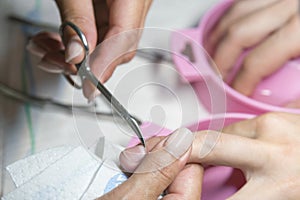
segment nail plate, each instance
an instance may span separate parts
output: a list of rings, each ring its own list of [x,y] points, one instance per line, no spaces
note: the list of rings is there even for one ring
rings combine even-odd
[[[38,67],[43,70],[47,72],[54,73],[62,73],[64,70],[60,67],[59,66],[43,60],[42,61],[38,63]]]
[[[77,37],[72,37],[74,38],[71,38],[67,46],[66,51],[66,55],[65,60],[67,63],[71,63],[72,60],[78,56],[83,52],[83,48],[81,44],[78,40]]]
[[[26,44],[26,49],[32,54],[40,58],[42,58],[46,53],[47,52],[35,44],[31,39],[27,45]]]
[[[137,146],[129,149],[124,150],[121,154],[120,157],[120,163],[124,170],[125,170],[128,172],[133,172],[136,168],[141,162],[144,157],[145,157],[146,153],[144,147],[140,145]]]
[[[100,93],[96,88],[93,93],[88,97],[88,103],[92,103],[90,102],[94,101],[95,98],[100,95]]]
[[[181,128],[177,130],[167,139],[167,140],[165,144],[165,150],[169,152],[171,154],[176,158],[180,158],[191,146],[193,142],[194,138],[194,135],[189,129],[185,128]]]
[[[176,130],[172,135],[166,138],[161,141],[147,154],[143,160],[143,162],[139,165],[135,171],[135,173],[139,173],[152,172],[156,171],[170,165],[179,159],[179,160],[183,158],[182,157],[188,150],[191,146],[194,138],[194,134],[192,132],[185,128],[181,128],[181,129]]]

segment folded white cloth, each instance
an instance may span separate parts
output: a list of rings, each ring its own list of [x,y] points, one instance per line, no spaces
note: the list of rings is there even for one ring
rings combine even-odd
[[[119,168],[111,162],[108,164],[82,147],[75,147],[64,146],[47,150],[18,161],[7,167],[7,169],[17,187],[16,189],[3,197],[2,200],[23,199],[94,199],[109,191],[126,180],[127,178]]]
[[[57,161],[68,153],[72,151],[75,147],[67,146],[60,146],[62,147],[58,147],[46,150],[31,156],[27,157],[16,162],[6,167],[6,168],[10,174],[16,186],[17,187],[18,187],[37,175],[47,168],[49,166]]]

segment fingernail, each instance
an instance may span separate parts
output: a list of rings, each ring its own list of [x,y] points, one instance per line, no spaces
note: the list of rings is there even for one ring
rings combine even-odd
[[[68,64],[69,63],[75,58],[78,56],[83,52],[83,48],[81,44],[75,36],[74,38],[70,39],[70,40],[67,46],[66,51],[66,55],[65,60]]]
[[[94,101],[95,98],[100,95],[100,93],[97,89],[95,90],[94,91],[88,98],[88,103],[92,103],[90,102]]]
[[[38,63],[38,67],[43,70],[47,72],[54,73],[62,73],[64,70],[60,67],[59,66],[43,60],[42,61]]]
[[[165,143],[165,150],[167,151],[176,158],[180,158],[191,146],[194,139],[194,135],[189,129],[185,128],[181,128],[177,130],[167,139],[167,140]]]
[[[182,128],[175,131],[171,136],[164,139],[159,142],[145,157],[140,165],[136,168],[134,172],[137,173],[154,172],[165,167],[169,166],[177,160],[182,160],[186,159],[186,156],[183,156],[189,149],[191,146],[194,138],[194,134],[186,128]]]
[[[83,81],[83,85],[82,87],[84,96],[87,98],[88,102],[89,103],[93,101],[96,97],[100,95],[100,91],[97,89],[95,87],[89,80],[85,80]]]
[[[300,100],[296,100],[296,101],[289,102],[289,103],[284,106],[287,108],[300,108]]]
[[[26,47],[27,50],[32,54],[40,58],[42,58],[46,53],[46,51],[39,47],[31,40],[30,40]]]
[[[128,149],[127,149],[121,153],[120,158],[120,163],[123,169],[127,171],[128,172],[133,172],[136,168],[141,162],[144,157],[145,157],[146,153],[145,149],[142,145],[138,145],[138,146]]]

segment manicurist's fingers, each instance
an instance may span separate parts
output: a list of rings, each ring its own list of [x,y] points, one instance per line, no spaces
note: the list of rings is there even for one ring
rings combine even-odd
[[[176,178],[167,189],[167,195],[163,198],[164,200],[181,199],[198,200],[201,198],[201,194],[203,175],[203,171],[204,171],[202,166],[198,164],[187,164],[182,171],[178,174]]]
[[[145,9],[147,12],[151,4],[150,0],[143,1],[121,0],[116,0],[112,1],[107,1],[107,5],[109,12],[108,25],[106,20],[96,21],[103,27],[107,29],[100,33],[104,40],[94,53],[90,66],[92,70],[101,82],[107,81],[112,75],[117,66],[123,63],[130,61],[134,56],[137,45],[142,32],[141,27],[145,20]],[[85,96],[90,100],[99,94],[99,93],[89,81],[85,81],[83,84],[83,91]]]
[[[133,199],[156,199],[175,179],[180,172],[184,167],[190,155],[192,142],[193,142],[193,134],[186,129],[180,129],[169,137],[162,140],[153,148],[151,152],[147,153],[143,158],[129,179],[124,183],[114,190],[113,194],[112,192],[105,195],[107,197],[111,195],[115,194],[116,195],[115,199],[120,194],[122,198]],[[124,157],[124,152],[121,156],[120,161],[124,167],[124,162],[131,162],[130,157]]]
[[[62,20],[62,22],[69,21],[73,23],[78,26],[85,35],[87,39],[90,49],[92,50],[95,48],[97,40],[97,33],[92,0],[80,1],[82,0],[56,0],[57,5],[59,9]],[[65,56],[65,60],[67,63],[76,64],[80,62],[83,58],[84,54],[84,50],[78,37],[74,31],[70,28],[66,28],[64,32],[64,36],[63,40],[66,47]]]

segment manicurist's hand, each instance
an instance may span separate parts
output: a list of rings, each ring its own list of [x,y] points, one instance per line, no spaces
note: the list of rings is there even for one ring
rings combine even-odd
[[[133,58],[135,49],[142,31],[137,29],[143,27],[147,13],[151,4],[152,0],[89,0],[85,1],[79,0],[55,0],[59,9],[62,21],[70,21],[77,25],[83,32],[87,38],[91,53],[95,49],[96,45],[109,38],[109,42],[103,43],[96,53],[97,55],[91,66],[92,70],[101,82],[105,82],[112,74],[115,69],[119,64],[127,62]],[[33,37],[28,48],[32,53],[40,57],[39,67],[50,72],[62,72],[74,74],[76,71],[74,64],[78,63],[82,60],[84,53],[79,39],[74,32],[66,30],[63,42],[57,33],[42,32]],[[84,95],[91,100],[97,93],[95,89],[89,82],[84,82],[83,89]]]
[[[109,199],[136,199],[155,200],[165,191],[166,194],[163,199],[168,200],[174,199],[183,200],[187,199],[192,200],[199,200],[200,199],[203,168],[198,164],[186,164],[191,152],[191,147],[194,137],[192,133],[186,130],[181,130],[174,133],[171,137],[165,138],[158,137],[147,140],[147,151],[141,145],[125,150],[120,157],[121,164],[126,172],[133,172],[130,178],[125,182],[107,194],[99,198],[100,200]]]

